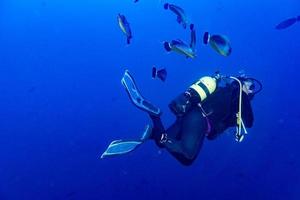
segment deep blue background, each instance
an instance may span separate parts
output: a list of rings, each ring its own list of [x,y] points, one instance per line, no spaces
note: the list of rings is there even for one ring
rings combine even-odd
[[[164,10],[159,0],[141,0],[136,5],[130,0],[84,0],[80,1],[44,0],[1,0],[0,7],[0,200],[105,199],[204,199],[208,200],[255,199],[300,199],[300,155],[299,151],[300,139],[299,73],[300,23],[284,31],[275,31],[274,26],[283,19],[300,15],[300,0],[237,1],[213,0],[208,1],[176,0],[171,2],[182,6],[196,26],[198,35],[197,58],[192,60],[174,53],[167,54],[162,47],[162,41],[178,38],[188,40],[190,34],[176,23],[174,14]],[[144,95],[164,110],[163,121],[168,126],[174,119],[167,106],[170,100],[183,91],[196,79],[220,69],[225,74],[236,74],[242,69],[263,82],[264,90],[254,99],[255,124],[242,144],[237,144],[230,132],[212,142],[206,140],[200,155],[192,167],[183,167],[165,151],[161,151],[150,141],[131,154],[119,158],[100,160],[99,157],[112,139],[137,138],[149,120],[145,114],[132,106],[120,82],[125,68],[131,71]],[[210,48],[199,43],[205,30],[228,35],[232,43],[233,53],[228,59],[218,55]],[[132,44],[128,46],[117,24],[116,17],[119,12],[125,14],[131,24],[133,32]],[[167,67],[169,75],[166,83],[152,80],[150,75],[152,65]]]

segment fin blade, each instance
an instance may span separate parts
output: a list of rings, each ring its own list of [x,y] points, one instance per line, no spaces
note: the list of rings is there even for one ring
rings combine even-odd
[[[126,70],[122,79],[121,78],[121,83],[122,83],[131,101],[136,107],[149,113],[150,114],[158,116],[161,112],[159,108],[154,105],[150,102],[144,99],[144,98],[140,93],[133,78],[130,74],[128,70]]]
[[[147,140],[151,137],[152,131],[152,126],[151,125],[147,125],[145,128],[145,132],[144,130],[143,134],[141,138],[141,142],[142,140],[143,142]]]
[[[101,156],[101,158],[103,158],[115,156],[126,154],[131,152],[136,149],[139,145],[143,143],[142,141],[136,140],[129,140],[125,141],[121,140],[114,140],[116,141],[112,141],[104,152]]]

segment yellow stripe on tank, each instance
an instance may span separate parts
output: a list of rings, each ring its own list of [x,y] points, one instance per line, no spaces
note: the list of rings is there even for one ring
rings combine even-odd
[[[205,99],[206,99],[207,96],[205,92],[198,84],[199,82],[196,83],[189,87],[195,90],[197,92],[201,99],[201,101]]]

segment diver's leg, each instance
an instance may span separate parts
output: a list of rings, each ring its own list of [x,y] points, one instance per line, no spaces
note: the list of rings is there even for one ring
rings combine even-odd
[[[161,114],[161,110],[150,102],[143,98],[138,89],[133,78],[130,74],[128,70],[126,70],[122,79],[121,78],[121,82],[125,88],[133,104],[139,108],[147,112],[151,115],[155,115],[158,116]]]
[[[149,115],[152,121],[153,125],[152,129],[152,133],[150,137],[151,139],[155,139],[154,140],[159,142],[163,133],[165,133],[165,129],[162,123],[160,116],[150,115]]]
[[[154,139],[157,145],[161,148],[165,147],[163,143],[164,137],[171,138],[175,139],[177,136],[179,132],[181,124],[179,119],[177,119],[175,123],[172,124],[166,131],[162,123],[160,116],[149,115],[151,119],[153,124],[151,136],[148,138],[153,139]]]
[[[190,165],[194,161],[198,154],[202,145],[204,138],[207,125],[206,121],[201,112],[197,107],[185,115],[181,121],[180,136],[174,139],[168,137],[168,138],[164,145],[171,154],[180,162],[185,165]],[[167,133],[168,135],[168,130]]]

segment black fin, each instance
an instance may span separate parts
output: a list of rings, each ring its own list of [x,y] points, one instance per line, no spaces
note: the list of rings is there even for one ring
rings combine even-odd
[[[164,4],[164,9],[168,10],[167,9],[169,8],[169,4],[167,3]]]
[[[130,39],[132,38],[128,37],[127,38],[127,44],[130,44]]]
[[[170,52],[172,50],[170,46],[170,43],[168,42],[164,42],[164,47],[167,52]]]
[[[164,82],[165,82],[165,81],[167,77],[167,72],[165,68],[162,69],[157,71],[157,77]]]
[[[194,51],[195,50],[196,42],[196,32],[194,26],[194,24],[190,24],[191,35],[190,48],[194,49],[192,50]]]
[[[204,44],[208,44],[209,40],[209,33],[207,32],[205,32],[203,38],[203,42]]]
[[[152,71],[152,77],[153,79],[156,78],[157,72],[157,70],[155,66],[153,66]]]
[[[228,55],[227,56],[231,55],[232,51],[232,50],[231,46],[228,51]]]
[[[194,24],[190,24],[190,30],[194,30]]]
[[[181,16],[178,15],[176,19],[177,23],[181,24],[182,22],[182,20]],[[184,24],[183,25],[184,27]]]

